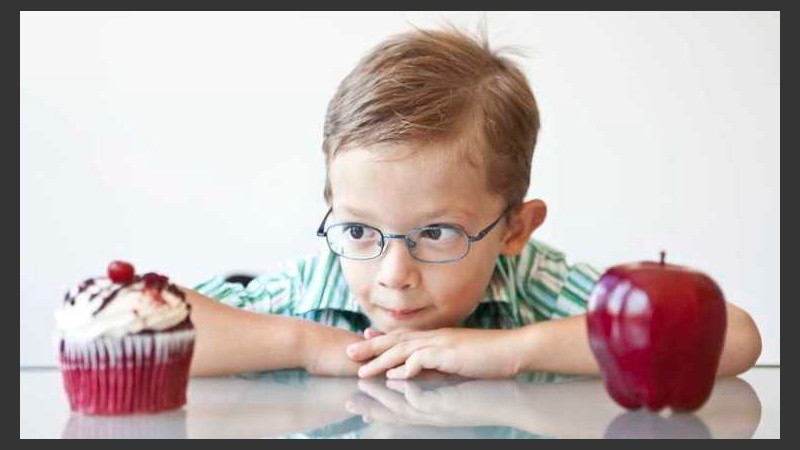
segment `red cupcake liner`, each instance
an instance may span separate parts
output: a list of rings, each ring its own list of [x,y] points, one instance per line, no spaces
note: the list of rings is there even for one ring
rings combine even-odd
[[[64,386],[72,411],[95,415],[111,415],[158,412],[180,408],[185,404],[191,359],[194,347],[194,329],[181,331],[134,335],[117,338],[102,338],[87,342],[71,342],[62,338],[59,346],[60,364]]]

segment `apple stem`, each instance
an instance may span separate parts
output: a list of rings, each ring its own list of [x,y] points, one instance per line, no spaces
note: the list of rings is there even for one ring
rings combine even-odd
[[[665,264],[665,256],[666,254],[664,250],[660,251],[660,264],[663,265]]]

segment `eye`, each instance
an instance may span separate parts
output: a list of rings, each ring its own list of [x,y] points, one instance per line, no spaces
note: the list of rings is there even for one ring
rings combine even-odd
[[[352,242],[364,243],[379,240],[379,232],[371,227],[364,225],[355,223],[353,224],[349,224],[343,227],[342,232],[344,238]]]
[[[421,231],[420,236],[425,239],[437,240],[441,237],[442,233],[442,229],[437,227],[435,228],[427,228]]]
[[[450,242],[458,239],[460,235],[459,231],[453,228],[441,226],[431,226],[423,229],[420,233],[420,238],[422,239],[439,242]]]
[[[364,234],[364,227],[359,225],[352,225],[347,228],[347,234],[348,232],[350,238],[357,239],[355,240],[362,238]]]

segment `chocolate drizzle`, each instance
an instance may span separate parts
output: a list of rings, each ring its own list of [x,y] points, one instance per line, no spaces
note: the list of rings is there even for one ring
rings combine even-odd
[[[72,290],[68,291],[65,295],[63,301],[65,303],[69,303],[70,305],[74,305],[76,297],[88,289],[95,284],[95,279],[90,278],[81,282],[74,291]],[[94,294],[92,297],[96,296],[98,294]]]
[[[97,309],[91,314],[94,316],[104,310],[119,294],[123,289],[133,289],[129,286],[144,281],[151,281],[150,285],[140,289],[135,289],[136,292],[142,292],[147,289],[157,289],[159,292],[164,290],[174,295],[184,302],[186,297],[184,292],[179,289],[176,285],[166,283],[166,277],[159,275],[155,282],[146,279],[142,276],[136,275],[131,283],[119,284],[114,283],[90,295],[88,301],[92,301],[102,296],[102,301]],[[65,295],[63,302],[73,306],[77,297],[87,291],[88,289],[97,284],[96,279],[87,279],[80,283],[76,289],[68,291]],[[156,276],[156,274],[151,275]]]
[[[84,291],[89,287],[95,284],[95,279],[91,278],[85,280],[79,285],[78,289],[79,293]]]
[[[180,298],[181,300],[185,301],[185,293],[179,289],[176,285],[172,284],[169,284],[166,288],[167,291]]]
[[[127,285],[123,285],[114,290],[107,296],[103,300],[100,306],[94,311],[92,315],[95,316],[105,308],[119,293],[121,291],[130,285],[128,283]]]

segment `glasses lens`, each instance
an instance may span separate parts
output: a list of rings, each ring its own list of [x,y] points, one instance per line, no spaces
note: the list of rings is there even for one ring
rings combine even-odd
[[[369,259],[377,257],[381,252],[383,244],[383,237],[379,230],[366,225],[353,223],[344,223],[331,226],[327,231],[327,240],[330,247],[333,252],[343,257],[353,259]]]
[[[416,259],[426,262],[447,262],[459,260],[465,256],[469,249],[469,239],[466,233],[462,229],[452,226],[442,225],[440,226],[431,226],[413,230],[408,234],[409,241],[409,249],[411,253]]]

